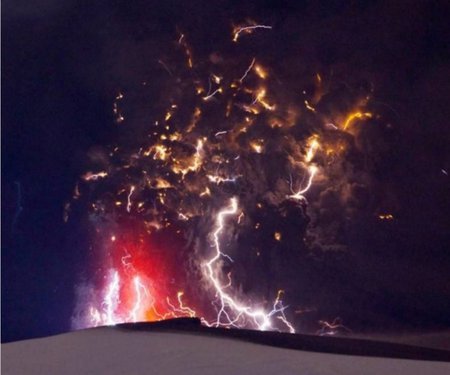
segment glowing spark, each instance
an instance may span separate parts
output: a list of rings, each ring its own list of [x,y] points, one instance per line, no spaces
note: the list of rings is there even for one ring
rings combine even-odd
[[[211,194],[211,192],[209,188],[207,187],[206,187],[203,192],[202,192],[198,195],[201,197],[206,196],[210,196]]]
[[[214,74],[212,74],[212,78],[213,80],[216,84],[220,84],[220,83],[222,79],[222,77],[220,77]]]
[[[308,150],[306,154],[305,160],[308,164],[313,159],[316,152],[320,145],[316,138],[313,138],[310,143],[309,146]]]
[[[108,173],[103,171],[102,171],[98,173],[94,173],[89,171],[81,177],[83,180],[88,181],[95,181],[99,179],[104,178],[108,176]]]
[[[189,217],[184,214],[180,212],[178,214],[178,218],[184,221],[188,221],[189,219]]]
[[[132,204],[131,199],[131,197],[135,189],[135,186],[132,185],[130,189],[130,191],[127,198],[127,212],[130,213]]]
[[[272,26],[264,25],[251,25],[253,26],[248,26],[235,28],[233,35],[233,41],[236,42],[237,42],[239,37],[242,32],[247,33],[252,33],[254,30],[259,29],[272,29]]]
[[[219,87],[219,88],[215,90],[215,91],[208,95],[202,98],[205,101],[207,101],[213,97],[218,93],[221,93],[222,92],[222,88]]]
[[[256,65],[255,67],[255,71],[258,76],[262,79],[266,79],[268,77],[268,73],[259,65]]]
[[[186,133],[190,133],[196,126],[201,116],[201,112],[200,108],[196,107],[194,110],[190,124],[186,130]]]
[[[325,123],[325,127],[328,129],[333,130],[337,130],[338,128],[337,126],[331,123],[327,123],[326,125]]]
[[[260,154],[263,152],[264,148],[263,143],[262,145],[262,140],[258,141],[255,141],[250,143],[251,148],[257,153]]]
[[[247,76],[250,71],[253,67],[255,63],[256,59],[254,57],[251,63],[247,69],[244,74],[239,80],[240,82],[244,82],[243,81]]]
[[[124,98],[123,94],[119,92],[117,96],[116,95],[116,100],[113,104],[113,114],[115,115],[115,119],[117,123],[122,123],[120,122],[124,121],[124,118],[120,112],[119,106],[117,102],[118,101]]]
[[[178,43],[184,47],[185,52],[187,59],[187,64],[190,69],[192,69],[193,65],[192,58],[192,54],[186,41],[185,40],[185,35],[183,34],[181,34],[179,40],[178,38]]]
[[[270,111],[274,111],[276,107],[275,105],[270,105],[265,99],[266,94],[266,90],[263,88],[259,90],[255,99],[252,105],[256,103],[257,102],[261,104],[265,109]]]
[[[220,306],[216,320],[212,325],[219,326],[238,326],[239,320],[246,318],[250,319],[259,330],[266,330],[272,327],[271,316],[281,313],[282,320],[288,327],[292,327],[287,321],[282,312],[286,309],[282,305],[279,293],[272,309],[268,314],[261,309],[253,309],[252,307],[242,305],[233,299],[230,295],[223,290],[229,285],[222,286],[217,276],[217,271],[214,266],[222,256],[231,259],[230,257],[222,252],[220,244],[220,236],[225,226],[225,220],[227,216],[235,215],[238,211],[238,204],[236,198],[231,198],[229,207],[222,209],[217,215],[215,228],[213,235],[215,253],[213,257],[205,264],[207,275],[213,286],[220,301]],[[208,326],[208,322],[204,321]]]
[[[135,276],[133,279],[134,288],[135,288],[136,297],[136,301],[134,306],[131,312],[130,317],[133,322],[137,322],[137,315],[138,311],[142,308],[142,301],[141,288],[147,296],[149,295],[148,291],[145,287],[141,282],[139,276]]]
[[[275,232],[274,235],[274,237],[276,241],[280,241],[282,236],[281,237],[281,233],[279,232]]]
[[[351,113],[346,119],[343,128],[343,130],[346,130],[350,124],[354,119],[371,118],[372,116],[372,114],[368,112],[364,113],[360,112],[354,112],[356,113]]]
[[[307,109],[315,113],[316,113],[316,109],[310,105],[308,101],[306,99],[304,102]]]
[[[394,218],[395,217],[391,214],[381,214],[378,216],[380,220],[393,220]]]

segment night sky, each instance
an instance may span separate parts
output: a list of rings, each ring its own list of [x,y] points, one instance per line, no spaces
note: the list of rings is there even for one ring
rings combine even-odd
[[[289,244],[282,249],[288,256],[283,262],[268,255],[262,265],[242,256],[237,258],[236,274],[242,276],[243,293],[271,287],[267,276],[283,284],[290,310],[308,310],[296,320],[302,332],[315,333],[320,327],[317,322],[338,317],[355,333],[444,330],[450,328],[450,145],[450,59],[450,8],[446,2],[407,1],[323,2],[306,1],[216,2],[91,1],[87,6],[74,1],[3,1],[2,16],[2,342],[37,337],[70,330],[77,305],[77,286],[91,276],[96,252],[91,222],[87,220],[88,200],[78,203],[66,224],[63,219],[64,205],[71,199],[76,181],[92,167],[92,156],[113,144],[134,146],[167,92],[162,79],[165,73],[158,60],[169,55],[181,29],[189,39],[196,61],[206,61],[220,49],[226,57],[234,54],[230,44],[232,25],[251,19],[273,27],[245,37],[237,60],[261,54],[291,95],[309,89],[307,78],[320,71],[327,80],[340,82],[317,110],[328,112],[341,107],[348,91],[373,92],[372,108],[379,116],[356,140],[366,151],[364,160],[350,160],[351,166],[368,171],[371,189],[351,191],[350,207],[336,207],[332,195],[323,195],[306,209],[321,213],[324,220],[316,234],[319,238],[294,253]],[[278,227],[287,233],[307,232],[308,220],[272,220],[269,211],[260,220],[267,228]],[[118,124],[112,106],[119,91],[125,93],[125,124]],[[239,236],[237,247],[244,249],[269,242],[266,237]],[[331,235],[326,229],[343,221],[346,215],[352,215],[352,222]],[[369,212],[393,214],[394,220],[372,220]],[[276,265],[288,262],[287,274],[281,276]],[[150,83],[151,89],[142,89],[143,81]]]

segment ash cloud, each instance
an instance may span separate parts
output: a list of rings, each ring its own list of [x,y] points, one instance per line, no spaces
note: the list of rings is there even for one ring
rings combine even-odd
[[[224,6],[221,17],[206,17],[215,7],[207,4],[202,12],[194,5],[154,4],[149,11],[146,6],[129,7],[122,3],[105,10],[100,4],[93,7],[100,12],[85,12],[77,17],[87,16],[79,32],[90,40],[87,47],[75,38],[70,40],[71,59],[66,68],[75,75],[86,92],[95,92],[110,103],[120,91],[126,95],[118,104],[126,121],[118,126],[112,120],[102,147],[92,151],[89,168],[106,169],[112,176],[116,167],[126,162],[132,166],[125,185],[135,182],[140,168],[154,179],[158,174],[154,168],[143,165],[123,148],[137,155],[157,116],[165,111],[171,102],[179,104],[174,123],[188,124],[197,101],[190,87],[193,80],[205,82],[209,73],[226,70],[229,77],[240,77],[254,57],[270,70],[270,81],[267,85],[273,102],[283,104],[274,115],[261,115],[247,132],[240,135],[219,155],[224,159],[236,158],[238,149],[259,138],[266,138],[264,154],[249,153],[228,167],[215,168],[213,161],[208,168],[211,173],[244,175],[231,184],[226,182],[214,187],[215,202],[198,204],[195,198],[206,183],[186,174],[184,187],[189,194],[181,200],[173,190],[166,193],[174,206],[199,217],[187,236],[186,252],[193,251],[194,257],[208,249],[207,237],[213,223],[211,219],[231,195],[238,195],[248,217],[244,228],[228,236],[236,242],[230,250],[236,259],[234,267],[240,289],[247,293],[264,294],[269,300],[278,288],[290,289],[300,305],[305,300],[332,312],[340,311],[344,302],[321,296],[314,301],[319,270],[304,272],[313,274],[310,282],[301,269],[335,262],[336,272],[344,274],[348,263],[360,268],[355,278],[341,283],[357,284],[364,276],[367,265],[373,258],[379,269],[385,267],[384,256],[393,257],[402,273],[427,255],[427,240],[438,227],[437,248],[448,242],[444,232],[447,181],[439,170],[448,170],[447,133],[443,127],[448,114],[443,101],[447,94],[441,81],[448,71],[448,57],[438,36],[443,28],[438,6],[418,2],[411,7],[397,4],[391,9],[379,1],[357,7],[333,5],[329,8],[308,4],[279,6],[266,1],[263,5]],[[314,132],[332,148],[343,146],[346,150],[334,161],[318,152],[313,162],[322,168],[304,202],[287,203],[292,175],[294,184],[300,186],[308,176],[304,167],[291,165],[287,155],[294,153],[300,161],[306,150],[305,142]],[[234,117],[224,122],[217,113],[224,108],[219,95],[208,107],[198,125],[199,133],[210,135],[217,131],[230,129],[243,118]],[[366,109],[377,116],[358,125],[355,133],[349,134],[329,127],[343,122],[345,114],[368,95],[372,96]],[[238,47],[230,43],[230,23],[240,22],[249,16],[273,25],[273,30],[243,37]],[[106,209],[113,205],[123,179],[120,171],[104,185],[84,189],[83,194],[94,201],[103,200]],[[178,62],[185,58],[177,43],[177,26],[191,44],[198,75],[192,78]],[[264,126],[268,121],[282,121],[293,125],[291,142],[283,140],[284,133]],[[383,294],[394,278],[386,276],[391,282],[385,282],[368,271],[377,280],[369,283],[378,295],[378,302],[385,303]],[[173,146],[173,154],[180,158],[192,157],[195,152],[195,139],[191,139],[189,147],[179,144]],[[157,198],[157,189],[136,192],[135,198],[154,204]],[[415,260],[400,262],[405,248],[414,250]],[[397,221],[380,223],[379,214],[393,214]],[[316,115],[304,108],[304,99],[315,106]],[[279,226],[283,240],[280,244],[272,238]],[[319,88],[314,77],[320,71],[324,84]],[[236,99],[236,105],[249,104],[244,95]],[[259,221],[265,235],[257,235],[254,227]],[[123,149],[114,156],[108,155],[117,144]],[[192,273],[198,272],[198,266],[189,258]],[[423,225],[423,235],[410,234]],[[415,305],[406,298],[405,310]],[[255,207],[263,203],[265,214]],[[362,301],[364,292],[354,292]],[[400,291],[409,290],[406,281]],[[426,285],[435,285],[428,276]],[[116,220],[119,215],[106,213]],[[324,289],[334,282],[326,281]],[[178,181],[168,178],[170,185]]]

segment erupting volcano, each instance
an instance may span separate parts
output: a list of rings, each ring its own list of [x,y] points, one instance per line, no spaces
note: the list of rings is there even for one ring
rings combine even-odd
[[[371,101],[374,89],[371,84],[354,85],[328,71],[307,72],[300,68],[294,80],[291,67],[288,74],[276,57],[264,54],[264,40],[277,31],[269,25],[249,21],[231,26],[228,41],[219,46],[224,48],[201,57],[189,43],[189,35],[179,32],[158,61],[161,74],[152,81],[144,80],[138,88],[119,91],[113,105],[113,114],[122,134],[114,143],[90,153],[91,166],[76,184],[73,199],[66,205],[65,220],[70,219],[70,210],[81,201],[89,202],[88,220],[92,229],[92,258],[87,277],[80,285],[79,299],[73,320],[75,328],[130,322],[162,320],[173,317],[199,317],[205,325],[294,332],[300,329],[298,319],[301,296],[293,295],[290,277],[300,265],[299,253],[313,253],[325,248],[344,252],[347,245],[340,234],[347,222],[359,220],[362,210],[375,221],[395,219],[384,200],[380,184],[376,196],[371,161],[371,139],[382,137],[377,129],[384,124],[383,115]],[[333,324],[325,322],[325,333],[333,333]],[[138,127],[128,124],[140,122]]]

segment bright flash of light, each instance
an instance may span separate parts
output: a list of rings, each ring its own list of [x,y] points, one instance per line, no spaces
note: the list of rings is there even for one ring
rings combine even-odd
[[[317,150],[319,149],[320,145],[317,139],[315,138],[313,138],[310,143],[309,147],[306,154],[305,161],[308,163],[310,163],[312,159],[313,159],[315,155]]]
[[[113,275],[113,279],[108,286],[107,293],[105,297],[104,304],[106,307],[106,325],[112,325],[116,324],[116,320],[114,314],[116,308],[119,301],[119,284],[120,280],[118,272],[114,271]]]
[[[370,118],[373,116],[372,113],[366,112],[365,113],[361,112],[356,112],[349,114],[346,119],[343,126],[343,130],[345,131],[354,120],[357,119]]]
[[[231,198],[229,206],[219,211],[216,217],[215,229],[213,235],[214,252],[212,258],[204,264],[206,269],[206,274],[214,289],[219,300],[219,310],[217,314],[216,321],[212,323],[205,322],[207,325],[231,327],[240,327],[245,326],[245,321],[250,320],[258,330],[266,330],[272,328],[273,323],[271,319],[275,314],[281,316],[280,320],[288,327],[291,332],[296,332],[284,316],[285,307],[282,304],[279,293],[270,312],[266,312],[262,309],[256,309],[251,306],[247,306],[240,303],[228,293],[224,289],[230,285],[222,285],[218,277],[219,271],[218,263],[221,258],[225,258],[232,261],[231,257],[222,251],[220,238],[225,227],[225,221],[228,216],[236,215],[238,211],[238,203],[236,197]]]

